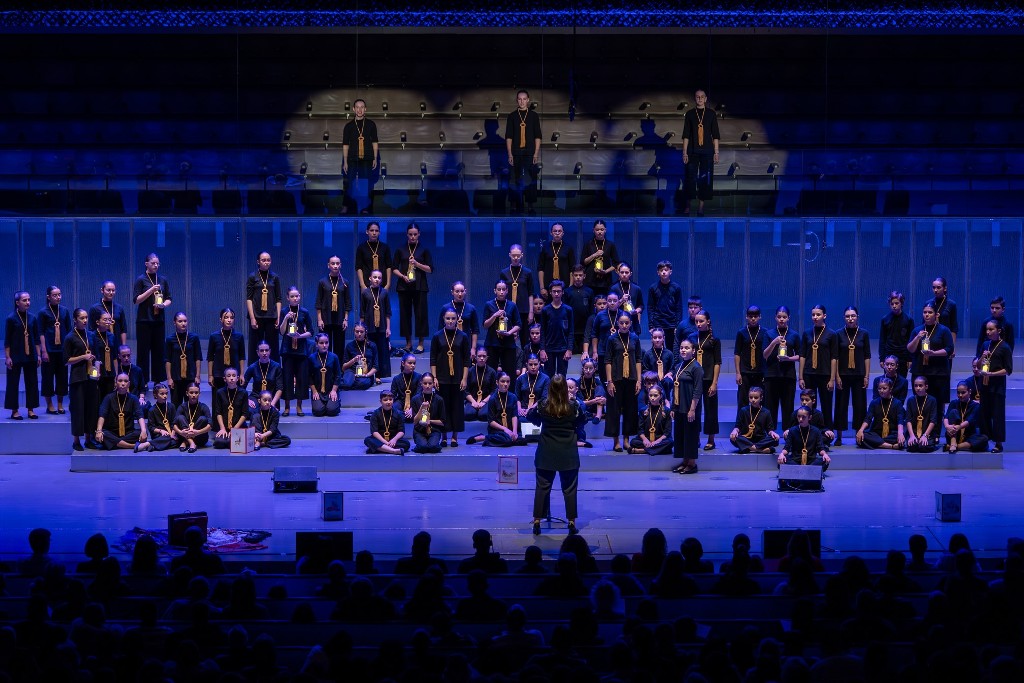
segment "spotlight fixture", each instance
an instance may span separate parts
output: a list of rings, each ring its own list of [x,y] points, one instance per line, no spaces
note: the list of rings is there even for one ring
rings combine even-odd
[[[344,109],[346,112],[351,110],[351,102],[349,101],[345,101],[344,104]]]
[[[590,139],[590,143],[596,148],[599,136],[597,132],[595,131],[591,133]]]
[[[307,116],[310,117],[313,109],[313,105],[312,101],[307,101],[306,106],[306,108]]]
[[[582,166],[581,162],[577,162],[574,167],[573,172],[574,175],[578,178],[581,176],[582,172]]]
[[[734,161],[730,166],[728,170],[728,177],[735,177],[738,173],[740,169],[740,165]]]
[[[186,160],[181,162],[179,168],[181,174],[188,174],[192,169],[192,164]]]
[[[677,106],[677,110],[681,111],[687,109],[689,105],[689,103],[685,101],[681,101]]]
[[[425,162],[421,162],[420,167],[421,178],[424,178],[427,174],[427,166]]]
[[[325,142],[330,140],[330,135],[329,131],[324,131],[322,138]]]
[[[446,133],[442,130],[443,131],[439,131],[438,135],[439,141],[441,148],[443,148],[446,141]]]
[[[426,110],[426,103],[422,100],[419,104],[419,109],[421,113],[421,118],[424,118]]]
[[[380,166],[380,175],[381,179],[386,179],[387,175],[387,167],[386,163],[382,163]]]
[[[529,106],[530,111],[536,110],[538,106],[538,102],[531,102]]]
[[[300,166],[299,170],[299,174],[304,176],[307,174],[308,168],[308,164],[307,162],[303,162]]]
[[[407,135],[406,131],[401,131],[400,134],[400,140],[402,148],[403,149],[405,149],[407,141]]]
[[[660,174],[660,172],[662,169],[661,165],[659,162],[655,162],[653,169],[656,176]]]
[[[490,111],[494,112],[498,112],[500,108],[500,102],[498,101],[493,101],[491,107],[490,106]]]
[[[663,136],[663,140],[667,142],[668,141],[675,137],[676,133],[673,131],[669,131]]]
[[[389,105],[387,101],[383,101],[381,105],[385,118],[387,117],[389,110]]]
[[[641,111],[645,111],[651,107],[652,105],[651,103],[647,101],[643,101],[639,106],[639,110]]]
[[[633,131],[628,131],[623,138],[623,142],[628,142],[632,140],[633,138],[637,136],[637,134]]]
[[[452,111],[456,111],[460,112],[460,118],[461,116],[461,112],[463,108],[463,102],[460,100],[455,103],[452,108]]]
[[[740,138],[741,142],[748,142],[752,136],[752,132],[750,131],[743,131]]]
[[[481,131],[478,131],[474,133],[473,140],[477,141],[481,139],[485,136],[485,133]]]
[[[779,164],[776,162],[772,162],[768,165],[766,173],[771,174],[775,174],[779,168]]]
[[[286,130],[284,133],[284,141],[287,141],[286,142],[291,140],[292,134],[290,130]]]
[[[558,141],[560,137],[560,132],[556,131],[552,133],[550,140],[553,143],[559,142]]]
[[[570,99],[568,111],[568,118],[570,122],[574,121],[576,114],[576,105],[574,99]]]
[[[724,103],[720,103],[714,108],[719,118],[726,118],[726,106]]]

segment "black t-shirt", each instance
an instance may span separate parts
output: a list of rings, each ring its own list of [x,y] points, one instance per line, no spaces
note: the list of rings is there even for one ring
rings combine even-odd
[[[362,121],[352,120],[347,123],[343,130],[343,145],[348,147],[347,159],[351,161],[362,160],[370,160],[374,159],[373,144],[379,142],[377,130],[375,123],[365,117]],[[363,153],[359,154],[359,136],[361,132],[363,136]]]
[[[512,140],[512,154],[533,156],[535,148],[535,140],[542,139],[542,134],[539,115],[535,111],[529,110],[525,112],[517,109],[508,115],[505,136],[505,140]],[[525,132],[521,127],[522,123],[526,125]]]

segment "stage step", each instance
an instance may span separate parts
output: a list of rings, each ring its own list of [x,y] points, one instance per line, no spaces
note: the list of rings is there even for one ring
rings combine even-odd
[[[341,472],[477,472],[497,478],[499,457],[508,456],[517,458],[520,473],[533,472],[533,446],[504,449],[463,446],[433,455],[408,454],[404,456],[355,454],[341,446],[327,446],[307,443],[276,451],[262,450],[254,454],[237,455],[206,448],[194,455],[181,455],[177,451],[160,454],[119,454],[92,452],[71,455],[71,471],[127,472],[132,471],[200,471],[271,472],[278,466],[314,466],[318,471]],[[834,451],[829,474],[846,470],[997,470],[1003,468],[1003,454],[979,453],[940,453],[925,454],[872,452],[846,447]],[[669,471],[681,462],[669,456],[622,455],[596,449],[581,455],[581,469],[585,472],[624,471],[659,472],[668,477],[677,476]],[[777,471],[775,456],[713,452],[700,455],[699,464],[701,473],[733,471],[760,471],[773,476]]]
[[[369,423],[363,417],[370,407],[346,408],[336,418],[314,418],[308,414],[304,417],[291,416],[281,419],[281,431],[293,439],[293,447],[280,452],[284,457],[305,442],[310,442],[313,449],[336,448],[339,453],[363,452],[362,440],[369,434]],[[15,421],[0,418],[0,454],[66,454],[71,452],[70,422],[68,414],[55,416],[39,411],[39,419]],[[1007,413],[1007,444],[1011,449],[1024,443],[1024,406],[1009,406]],[[611,440],[604,436],[604,423],[592,424],[588,422],[585,426],[586,437],[599,449],[610,448]],[[728,446],[728,436],[735,414],[733,408],[720,408],[721,433],[716,440],[720,448]],[[460,433],[460,441],[464,443],[469,436],[486,433],[486,425],[482,422],[467,422],[464,431]],[[851,449],[854,442],[853,430],[846,430],[844,440]]]

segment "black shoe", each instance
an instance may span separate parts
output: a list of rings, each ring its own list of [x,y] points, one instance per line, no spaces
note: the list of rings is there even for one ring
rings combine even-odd
[[[832,445],[835,447],[839,447],[843,445],[843,441],[841,436],[837,436]]]
[[[532,531],[533,535],[540,535],[541,531],[541,527],[540,522],[534,522],[532,526]]]
[[[81,443],[80,443],[76,441],[72,443],[72,449],[75,451],[84,451],[84,448]]]
[[[577,528],[574,522],[570,521],[567,526],[568,526],[568,534],[571,536],[576,535],[579,533]]]
[[[695,474],[699,472],[698,467],[695,463],[694,465],[685,467],[678,472],[681,474]]]

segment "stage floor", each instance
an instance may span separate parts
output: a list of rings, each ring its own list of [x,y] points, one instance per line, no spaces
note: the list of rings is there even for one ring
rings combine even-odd
[[[521,458],[518,485],[497,484],[495,472],[320,472],[320,490],[345,491],[345,521],[327,522],[320,520],[320,494],[274,494],[268,472],[70,472],[68,456],[5,455],[0,462],[0,559],[10,560],[27,551],[27,531],[39,525],[53,530],[53,553],[71,562],[80,559],[86,537],[102,531],[112,543],[133,527],[165,529],[167,513],[207,510],[211,527],[270,530],[269,549],[256,555],[228,556],[232,560],[292,560],[296,530],[352,530],[356,550],[366,548],[385,558],[407,554],[414,533],[426,529],[434,536],[433,553],[456,558],[472,553],[470,535],[478,527],[492,530],[497,551],[517,559],[533,543],[552,555],[566,534],[560,523],[537,538],[529,533],[534,481],[530,457]],[[1024,535],[1024,460],[1019,452],[1007,452],[1002,469],[923,470],[837,470],[826,478],[824,493],[778,493],[772,471],[705,471],[690,477],[659,471],[593,471],[584,459],[579,492],[581,532],[598,555],[637,551],[643,531],[653,526],[662,527],[674,548],[684,536],[698,536],[712,560],[727,556],[734,533],[748,532],[758,553],[763,529],[803,527],[821,529],[824,558],[854,554],[878,558],[891,548],[906,549],[910,533],[925,534],[931,551],[940,551],[954,532],[964,532],[983,555],[1002,555],[1007,537]],[[962,522],[956,523],[935,520],[935,491],[962,494]],[[565,508],[556,489],[551,506],[556,516]]]

